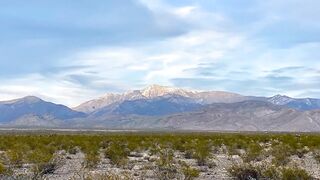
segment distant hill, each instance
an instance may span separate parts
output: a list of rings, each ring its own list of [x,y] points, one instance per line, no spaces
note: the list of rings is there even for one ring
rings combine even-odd
[[[145,130],[149,129],[164,130],[189,130],[212,131],[277,131],[300,132],[316,132],[320,131],[320,110],[310,111],[301,111],[289,108],[285,106],[275,105],[265,101],[258,101],[250,100],[234,103],[218,103],[207,105],[193,111],[173,114],[164,116],[152,116],[128,114],[126,115],[113,114],[106,116],[98,116],[95,118],[92,117],[85,120],[77,120],[71,123],[74,127],[84,128],[87,127],[114,129],[141,129]]]
[[[37,121],[46,119],[57,120],[65,120],[74,118],[79,117],[85,117],[85,113],[75,111],[63,105],[60,105],[49,102],[44,101],[36,97],[32,96],[28,96],[20,99],[10,100],[12,101],[6,101],[0,102],[0,123],[5,124],[9,123],[13,125],[15,121],[19,121],[20,126],[23,124],[28,125],[32,118]],[[23,122],[25,119],[25,123]]]

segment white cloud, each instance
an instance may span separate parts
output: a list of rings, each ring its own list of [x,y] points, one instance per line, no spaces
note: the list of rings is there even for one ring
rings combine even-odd
[[[54,102],[75,106],[82,102],[99,96],[109,91],[122,91],[126,89],[140,88],[145,85],[157,83],[165,85],[174,85],[173,79],[193,79],[197,83],[191,83],[190,87],[196,89],[220,89],[253,95],[271,95],[279,93],[297,96],[305,95],[305,92],[318,92],[319,86],[313,79],[320,75],[314,71],[308,71],[307,68],[320,69],[319,52],[320,44],[316,42],[311,43],[303,42],[295,43],[280,48],[272,45],[282,41],[277,39],[269,42],[259,32],[266,29],[276,23],[284,20],[297,23],[318,25],[313,23],[317,16],[311,17],[312,14],[316,14],[317,5],[309,10],[302,9],[302,17],[310,17],[306,22],[302,22],[301,18],[296,10],[294,3],[289,3],[289,7],[283,6],[287,4],[276,1],[260,3],[255,13],[263,18],[249,22],[239,22],[235,18],[222,11],[211,11],[197,3],[186,4],[175,6],[160,0],[149,1],[145,0],[140,0],[152,13],[157,28],[181,27],[184,31],[175,36],[166,36],[159,39],[121,45],[108,44],[83,48],[56,61],[62,70],[50,72],[39,72],[24,74],[24,78],[19,77],[7,79],[1,78],[2,85],[0,88],[1,100],[9,99],[29,95],[35,95]],[[279,74],[275,77],[270,76],[273,70],[288,67],[306,67],[305,70],[292,72],[286,71]],[[292,78],[295,84],[281,79]],[[290,16],[283,12],[286,8],[290,10]],[[82,68],[65,69],[62,67],[78,67]],[[223,66],[216,68],[209,68],[218,64]],[[173,20],[178,19],[179,24],[175,24]],[[271,80],[273,78],[278,79],[276,83]],[[245,21],[249,17],[243,17]],[[205,71],[200,73],[196,70]],[[303,3],[299,6],[304,7]]]
[[[174,11],[174,15],[175,13],[176,15],[181,17],[185,17],[191,14],[192,14],[192,12],[198,7],[192,6],[183,6],[185,7],[180,7],[175,9]]]

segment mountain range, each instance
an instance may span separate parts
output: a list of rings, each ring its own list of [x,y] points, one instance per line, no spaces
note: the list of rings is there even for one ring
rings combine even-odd
[[[122,94],[109,93],[102,97],[85,102],[73,108],[44,101],[34,96],[30,96],[14,100],[0,102],[0,127],[23,127],[32,128],[36,127],[47,128],[92,128],[115,129],[141,129],[146,130],[150,129],[167,130],[203,130],[226,131],[296,131],[309,132],[320,131],[320,99],[304,98],[298,99],[280,95],[269,97],[244,96],[239,94],[221,91],[194,91],[178,88],[155,85],[152,85],[144,89],[129,91]]]

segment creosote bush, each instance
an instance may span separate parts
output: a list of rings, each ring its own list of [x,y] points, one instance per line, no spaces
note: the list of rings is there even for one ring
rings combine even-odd
[[[262,177],[266,178],[264,179],[272,180],[276,180],[281,179],[281,175],[279,171],[279,169],[274,166],[269,166],[265,167],[259,167]]]
[[[117,173],[109,172],[108,173],[102,174],[95,174],[93,175],[91,174],[86,177],[85,180],[131,180],[133,179],[132,175],[126,172]]]
[[[272,147],[271,155],[273,156],[273,163],[278,166],[282,166],[286,165],[289,161],[289,158],[291,154],[292,156],[292,151],[290,146],[285,144],[279,144]]]
[[[198,169],[190,167],[191,166],[185,165],[182,168],[182,172],[184,175],[184,179],[187,180],[192,180],[198,177],[199,177],[200,172],[199,171]]]
[[[253,143],[249,145],[246,150],[246,154],[244,155],[243,160],[246,162],[248,162],[256,160],[262,160],[258,158],[260,157],[258,156],[260,156],[263,149],[259,144]]]
[[[6,169],[4,165],[1,163],[0,164],[0,175],[2,175],[6,173]]]
[[[158,179],[163,180],[168,180],[177,178],[178,173],[178,168],[174,163],[174,157],[173,150],[169,149],[162,149],[164,150],[160,152],[158,161],[156,162],[157,166],[157,169],[155,169],[155,173]]]
[[[234,177],[239,180],[247,180],[256,179],[260,178],[261,174],[260,173],[257,169],[257,168],[252,166],[252,165],[247,164],[244,164],[240,165],[233,165],[228,171],[232,177]]]
[[[85,155],[85,166],[88,168],[95,168],[100,161],[100,158],[98,152],[87,152]]]
[[[314,179],[304,170],[296,167],[292,168],[284,168],[282,171],[282,179],[285,180],[310,180]]]
[[[116,143],[111,143],[107,149],[106,149],[105,153],[105,157],[109,158],[113,164],[120,166],[122,166],[126,165],[128,160],[128,156],[130,152],[129,149],[127,149],[126,145],[120,143],[114,142]]]

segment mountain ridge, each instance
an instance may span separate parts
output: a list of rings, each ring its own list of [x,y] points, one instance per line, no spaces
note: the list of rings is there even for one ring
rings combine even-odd
[[[155,85],[151,85],[141,90],[135,90],[117,94],[111,93],[106,94],[106,95],[96,99],[90,100],[79,105],[73,109],[77,111],[83,112],[89,114],[97,111],[105,107],[114,103],[120,103],[126,101],[141,99],[151,99],[167,95],[177,95],[192,99],[197,103],[205,105],[215,103],[232,103],[244,101],[249,100],[254,100],[267,101],[279,105],[286,105],[289,107],[298,109],[303,110],[307,110],[320,109],[320,100],[313,98],[292,98],[288,96],[282,95],[277,95],[270,97],[266,97],[244,96],[236,93],[221,91],[200,91],[188,90],[180,88],[165,86]]]
[[[320,131],[320,100],[312,98],[293,98],[283,95],[277,95],[270,97],[266,97],[244,96],[239,94],[221,91],[195,91],[165,86],[152,85],[143,89],[130,91],[120,94],[109,93],[100,98],[85,102],[76,108],[72,109],[66,106],[45,101],[35,96],[27,96],[23,98],[0,102],[0,127],[41,127],[56,128],[60,127],[77,128],[96,128],[119,129],[170,129],[193,130],[249,131],[301,131],[305,132],[312,131]],[[75,110],[80,108],[83,112]]]
[[[77,117],[83,117],[87,116],[84,113],[75,111],[71,109],[66,106],[45,101],[37,97],[33,96],[27,96],[25,97],[8,101],[0,101],[0,122],[5,123],[11,123],[22,117],[27,116],[43,117],[54,119],[64,120],[71,119]],[[22,120],[19,121],[22,123]],[[46,118],[39,118],[44,119]]]
[[[128,91],[124,93],[115,94],[113,93],[109,93],[102,97],[85,102],[74,108],[74,110],[86,113],[91,113],[99,109],[109,105],[113,103],[126,101],[127,100],[146,99],[150,99],[166,95],[179,95],[185,97],[194,99],[198,103],[208,104],[216,102],[236,102],[247,99],[245,97],[235,93],[220,91],[199,91],[185,90],[185,89],[166,86],[155,85],[151,85],[141,90]]]

